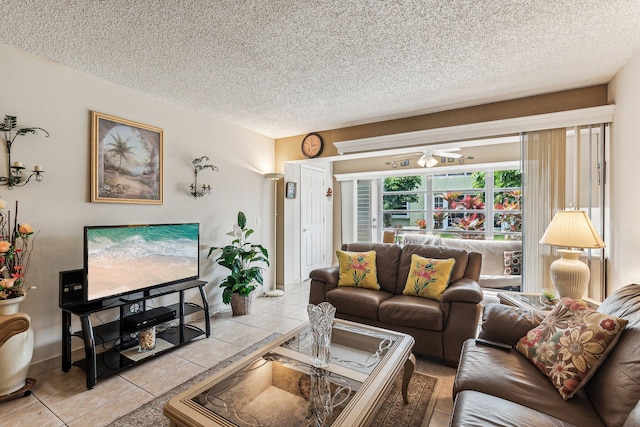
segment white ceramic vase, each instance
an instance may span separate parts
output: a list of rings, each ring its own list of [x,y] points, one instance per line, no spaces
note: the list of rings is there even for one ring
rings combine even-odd
[[[32,358],[34,345],[34,337],[30,319],[29,317],[29,326],[28,330],[17,334],[8,339],[0,348],[0,397],[14,392],[20,389],[25,385]],[[9,315],[19,313],[19,304],[27,297],[23,296],[21,297],[4,300],[0,300],[0,315]]]

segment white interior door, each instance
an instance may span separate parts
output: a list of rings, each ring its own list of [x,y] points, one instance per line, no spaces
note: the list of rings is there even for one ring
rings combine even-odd
[[[324,171],[304,166],[301,166],[301,184],[300,189],[301,211],[301,276],[302,280],[306,280],[313,269],[323,267],[325,263],[324,259],[325,223],[324,215],[325,211],[324,204],[325,191],[324,178]]]

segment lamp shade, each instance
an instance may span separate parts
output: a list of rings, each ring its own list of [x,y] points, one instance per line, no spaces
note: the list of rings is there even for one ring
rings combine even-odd
[[[557,212],[547,228],[539,243],[572,248],[604,248],[605,244],[595,229],[586,212],[579,210],[562,210]]]
[[[278,173],[265,173],[264,176],[265,178],[273,180],[278,180],[284,177],[284,174]]]

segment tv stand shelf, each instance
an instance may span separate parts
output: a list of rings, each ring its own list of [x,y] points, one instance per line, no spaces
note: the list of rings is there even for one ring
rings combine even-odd
[[[88,303],[61,304],[62,314],[62,370],[67,373],[73,364],[86,370],[86,382],[88,390],[94,387],[98,378],[112,374],[189,342],[203,335],[210,337],[210,323],[208,303],[204,288],[206,281],[196,280],[139,292],[129,295]],[[156,335],[156,349],[142,353],[137,353],[138,341],[136,335],[125,328],[121,319],[127,316],[127,309],[136,303],[142,311],[146,310],[147,300],[179,292],[179,302],[166,307],[176,312],[176,318],[155,325],[161,325]],[[120,308],[120,319],[94,327],[91,322],[91,314],[113,308]],[[72,337],[78,337],[84,340],[85,359],[72,362]],[[185,323],[185,316],[196,313],[204,311],[205,323],[205,330]],[[199,289],[202,305],[184,301],[184,291],[195,288]],[[72,331],[71,315],[79,316],[82,328],[78,331]],[[97,354],[96,346],[104,345],[106,350]],[[149,328],[153,325],[148,324],[138,330]],[[176,321],[177,325],[169,324]]]

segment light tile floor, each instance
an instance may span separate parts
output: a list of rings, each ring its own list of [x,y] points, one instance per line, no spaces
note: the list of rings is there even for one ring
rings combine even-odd
[[[253,304],[251,315],[233,317],[230,312],[221,313],[211,319],[212,332],[210,338],[197,340],[162,356],[98,381],[97,385],[91,390],[86,389],[84,371],[75,366],[67,373],[61,372],[59,360],[54,363],[44,363],[32,368],[31,376],[38,381],[31,396],[0,403],[0,426],[14,427],[103,426],[236,353],[275,332],[285,333],[307,320],[306,306],[308,302],[309,281],[301,284],[289,286],[284,296],[276,298],[257,298]],[[443,379],[429,426],[447,426],[452,409],[452,390],[455,370],[435,360],[419,357],[415,371]]]

